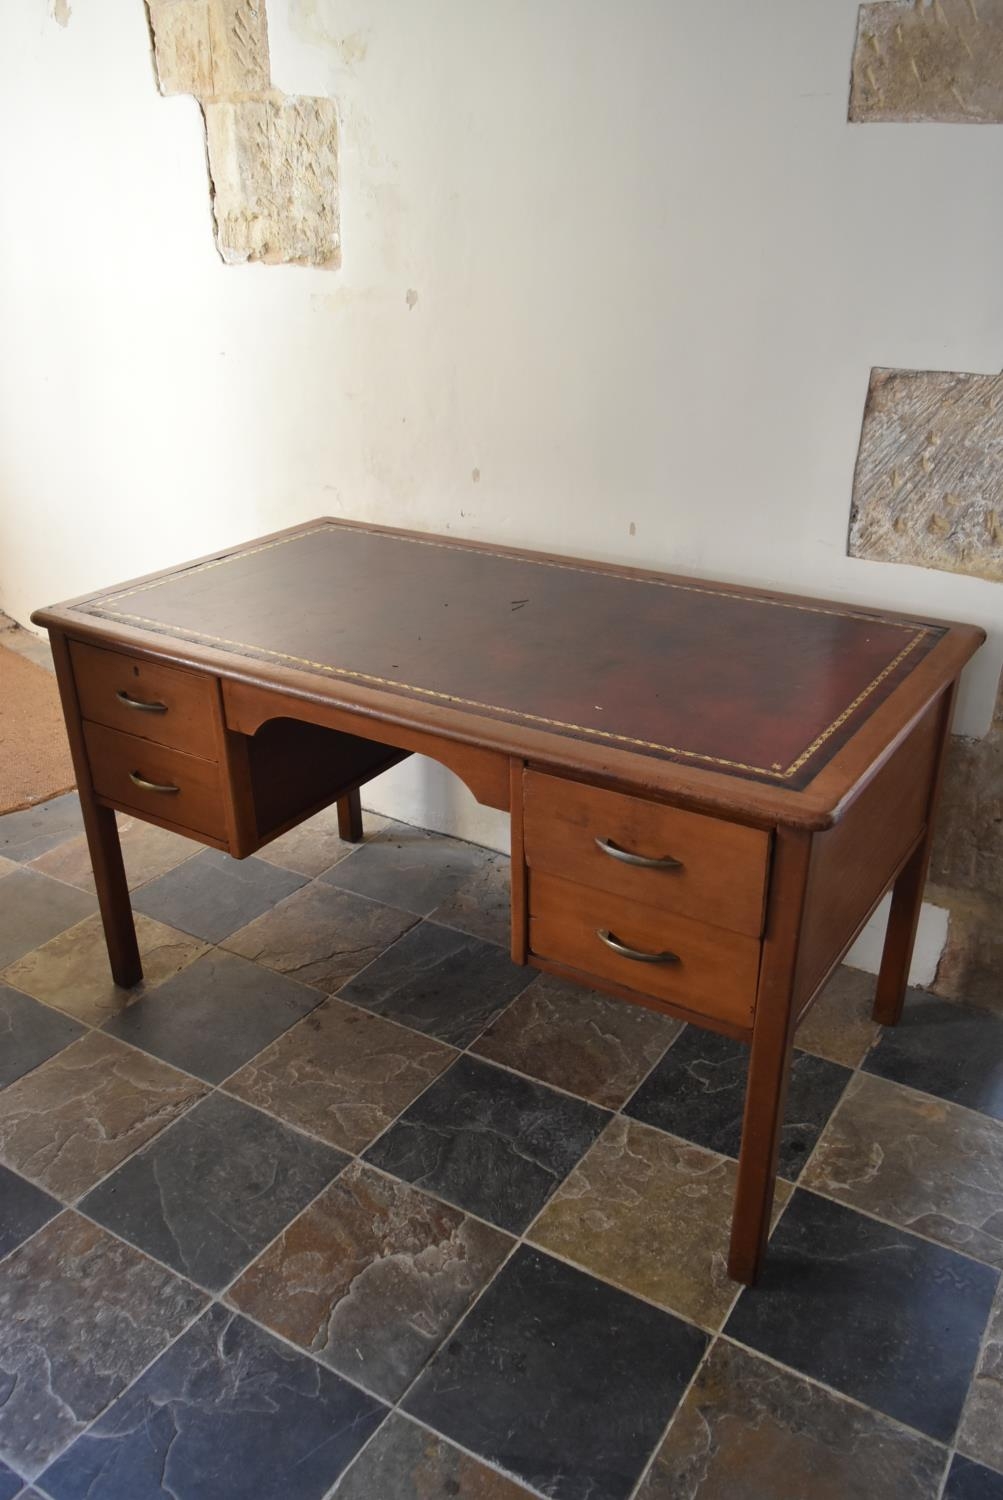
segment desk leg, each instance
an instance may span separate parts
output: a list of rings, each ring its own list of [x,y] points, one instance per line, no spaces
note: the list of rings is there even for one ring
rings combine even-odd
[[[128,988],[142,980],[142,969],[115,813],[97,803],[92,788],[70,658],[65,636],[49,632],[56,674],[75,774],[81,810],[93,871],[112,975],[116,984]]]
[[[349,842],[360,842],[363,838],[363,827],[361,809],[360,790],[355,788],[337,800],[338,826],[340,839]]]
[[[807,882],[811,836],[797,831],[780,829],[776,836],[766,938],[764,942],[753,1029],[729,1258],[729,1276],[748,1285],[757,1281],[767,1246],[774,1195],[777,1159],[784,1116],[796,1014],[794,1003],[794,978]]]
[[[957,690],[957,681],[945,692],[941,707],[940,739],[932,779],[923,839],[900,872],[892,889],[892,899],[872,1013],[875,1020],[886,1026],[896,1025],[901,1017],[932,847],[936,817]]]

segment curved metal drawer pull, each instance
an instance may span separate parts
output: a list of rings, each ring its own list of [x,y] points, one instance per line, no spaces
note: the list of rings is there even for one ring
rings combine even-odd
[[[595,842],[600,850],[623,863],[644,868],[656,868],[669,870],[682,869],[684,863],[670,856],[652,857],[640,855],[623,849],[608,839],[596,837]]]
[[[141,711],[153,713],[165,713],[169,710],[166,704],[159,702],[147,702],[133,698],[122,689],[115,694],[118,700],[128,707]]]
[[[635,961],[655,963],[680,963],[679,955],[667,950],[657,953],[635,949],[623,944],[616,936],[606,929],[597,929],[596,934],[603,943],[619,955]]]
[[[167,794],[177,794],[180,790],[179,786],[172,784],[160,784],[149,781],[137,772],[133,771],[129,773],[129,780],[139,788],[149,791]]]

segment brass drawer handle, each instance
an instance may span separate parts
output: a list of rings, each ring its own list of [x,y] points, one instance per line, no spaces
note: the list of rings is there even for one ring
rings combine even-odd
[[[606,929],[597,929],[596,934],[603,943],[619,955],[635,961],[654,963],[676,964],[680,962],[679,956],[673,952],[667,950],[662,952],[653,953],[643,950],[635,949],[621,942],[616,936]]]
[[[133,771],[129,773],[129,778],[132,783],[143,790],[166,794],[177,794],[180,790],[179,786],[172,784],[160,784],[149,781],[137,772]]]
[[[116,693],[117,699],[126,706],[136,710],[152,713],[164,713],[168,712],[167,705],[161,702],[147,702],[133,698],[122,689]]]
[[[684,868],[682,862],[668,855],[657,857],[644,856],[622,849],[610,840],[596,837],[595,842],[600,850],[623,863],[638,867],[677,870]]]

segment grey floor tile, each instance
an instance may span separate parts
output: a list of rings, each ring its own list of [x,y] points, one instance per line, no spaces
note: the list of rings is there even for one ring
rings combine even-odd
[[[336,1375],[216,1304],[176,1342],[43,1477],[44,1489],[56,1500],[160,1500],[167,1495],[198,1500],[321,1500],[386,1415],[386,1408]]]
[[[460,1057],[366,1153],[366,1159],[382,1169],[428,1190],[516,1234],[522,1231],[588,1149],[610,1118],[607,1112],[470,1057]]]
[[[975,1006],[943,1000],[919,991],[909,991],[900,1024],[885,1030],[863,1064],[864,1070],[974,1109],[1003,1121],[1003,1016]]]
[[[345,1000],[459,1047],[467,1046],[533,978],[525,968],[511,962],[506,953],[491,943],[427,921],[420,924],[365,969],[340,992]]]
[[[0,1264],[0,1390],[0,1457],[32,1478],[120,1393],[206,1304],[203,1293],[72,1211],[66,1211]]]
[[[404,1400],[403,1408],[457,1443],[558,1500],[627,1500],[704,1352],[707,1336],[676,1318],[527,1247],[522,1247],[501,1271]]]
[[[174,1065],[217,1084],[317,1006],[324,996],[317,990],[218,949],[203,955],[186,969],[134,1003],[106,1025],[106,1031]]]
[[[219,851],[207,849],[134,892],[134,908],[167,924],[216,944],[248,923],[305,883],[304,877],[254,858],[237,861]]]
[[[223,1094],[212,1094],[147,1150],[132,1158],[88,1195],[81,1205],[84,1212],[204,1287],[220,1290],[264,1248],[346,1164],[345,1154],[290,1130],[268,1116]]]
[[[96,902],[93,896],[29,869],[21,868],[3,880],[3,897],[0,901],[0,969],[6,966],[85,918],[95,910]]]
[[[495,943],[505,948],[509,948],[511,929],[511,861],[507,856],[488,855],[481,865],[458,886],[456,890],[430,913],[433,920]]]
[[[1003,1474],[967,1459],[957,1454],[952,1462],[947,1484],[943,1493],[943,1500],[1003,1500]]]
[[[81,1035],[84,1029],[81,1024],[0,982],[0,1088],[4,1087],[43,1062]]]
[[[80,834],[83,826],[77,794],[73,791],[21,811],[0,817],[0,856],[20,863],[29,861],[67,839]]]
[[[23,1495],[23,1480],[6,1465],[0,1462],[0,1500],[15,1500],[15,1497]]]
[[[749,1048],[734,1040],[690,1026],[684,1031],[627,1104],[624,1113],[725,1155],[737,1157],[740,1151]],[[779,1174],[795,1181],[852,1075],[850,1070],[838,1064],[795,1050],[791,1069],[787,1104],[779,1157]]]
[[[951,1441],[963,1406],[998,1281],[996,1270],[799,1189],[774,1232],[761,1282],[742,1294],[724,1329],[733,1338],[944,1443]]]
[[[36,1186],[0,1164],[0,1258],[6,1255],[34,1233],[61,1210],[59,1202]]]
[[[421,916],[426,915],[452,896],[490,857],[486,851],[469,844],[397,823],[387,828],[348,859],[338,863],[322,877],[325,881]]]

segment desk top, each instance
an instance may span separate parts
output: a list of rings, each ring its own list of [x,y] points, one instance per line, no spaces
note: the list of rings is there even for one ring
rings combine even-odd
[[[390,696],[403,720],[463,729],[476,720],[489,743],[493,725],[506,726],[505,748],[520,746],[528,757],[559,736],[569,753],[589,745],[604,753],[585,762],[617,775],[643,757],[648,783],[672,791],[677,768],[738,781],[801,794],[892,699],[899,712],[884,714],[873,747],[892,741],[979,646],[983,632],[837,604],[332,520],[323,520],[37,615],[36,622],[68,629],[67,615],[135,643],[156,636],[174,660],[185,658],[184,642],[202,649],[195,659],[255,681],[254,662],[275,682],[279,670],[327,697],[359,707],[375,692],[384,706]],[[828,787],[823,802],[839,800],[849,782]]]

